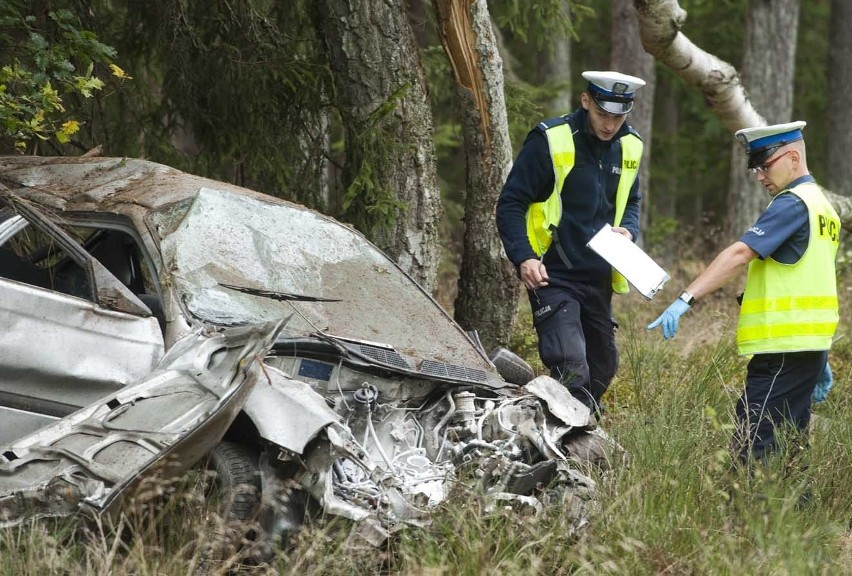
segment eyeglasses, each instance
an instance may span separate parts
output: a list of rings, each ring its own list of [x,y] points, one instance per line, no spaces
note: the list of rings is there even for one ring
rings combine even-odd
[[[775,158],[766,162],[762,164],[749,169],[752,174],[764,173],[768,171],[772,165],[785,156],[791,152],[791,149],[783,153]]]

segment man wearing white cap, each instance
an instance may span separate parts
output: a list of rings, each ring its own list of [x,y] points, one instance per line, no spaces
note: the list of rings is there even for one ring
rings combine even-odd
[[[501,192],[497,206],[497,225],[507,256],[517,268],[520,279],[528,291],[541,359],[553,376],[567,386],[572,395],[594,410],[600,410],[600,400],[616,372],[618,360],[611,309],[611,293],[628,291],[626,280],[614,273],[609,264],[587,247],[587,242],[608,223],[615,232],[634,240],[638,236],[640,193],[637,178],[643,145],[637,133],[625,121],[632,107],[636,90],[646,83],[639,78],[611,71],[587,71],[582,74],[588,84],[580,96],[582,106],[572,113],[541,122],[530,131]]]
[[[793,423],[805,439],[811,412],[812,393],[826,366],[828,351],[839,319],[835,269],[840,229],[840,219],[808,171],[802,130],[805,121],[738,130],[736,136],[746,147],[748,166],[772,197],[768,207],[740,239],[722,251],[648,329],[661,326],[665,339],[675,336],[681,316],[703,297],[721,287],[747,267],[746,283],[742,298],[737,331],[737,342],[740,355],[753,355],[748,365],[745,389],[737,404],[738,431],[734,446],[741,460],[759,458],[773,450],[776,444],[775,428],[785,423]]]

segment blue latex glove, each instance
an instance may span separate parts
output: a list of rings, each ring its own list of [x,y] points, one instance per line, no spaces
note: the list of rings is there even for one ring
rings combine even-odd
[[[812,400],[815,404],[826,400],[829,392],[833,386],[833,375],[829,364],[827,361],[820,375],[812,395]]]
[[[669,339],[675,336],[678,328],[679,318],[691,307],[685,302],[678,298],[653,322],[646,327],[650,330],[658,326],[662,325],[663,335],[665,339]]]

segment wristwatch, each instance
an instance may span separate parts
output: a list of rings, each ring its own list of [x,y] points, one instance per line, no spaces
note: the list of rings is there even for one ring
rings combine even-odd
[[[685,290],[680,294],[679,299],[691,307],[695,302],[695,297]]]

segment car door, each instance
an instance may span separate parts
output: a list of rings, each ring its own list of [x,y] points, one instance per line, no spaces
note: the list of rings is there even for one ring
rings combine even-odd
[[[35,430],[47,421],[62,417],[150,373],[164,354],[164,343],[160,326],[150,310],[99,262],[41,212],[7,193],[0,197],[0,351],[0,442],[25,430]]]

